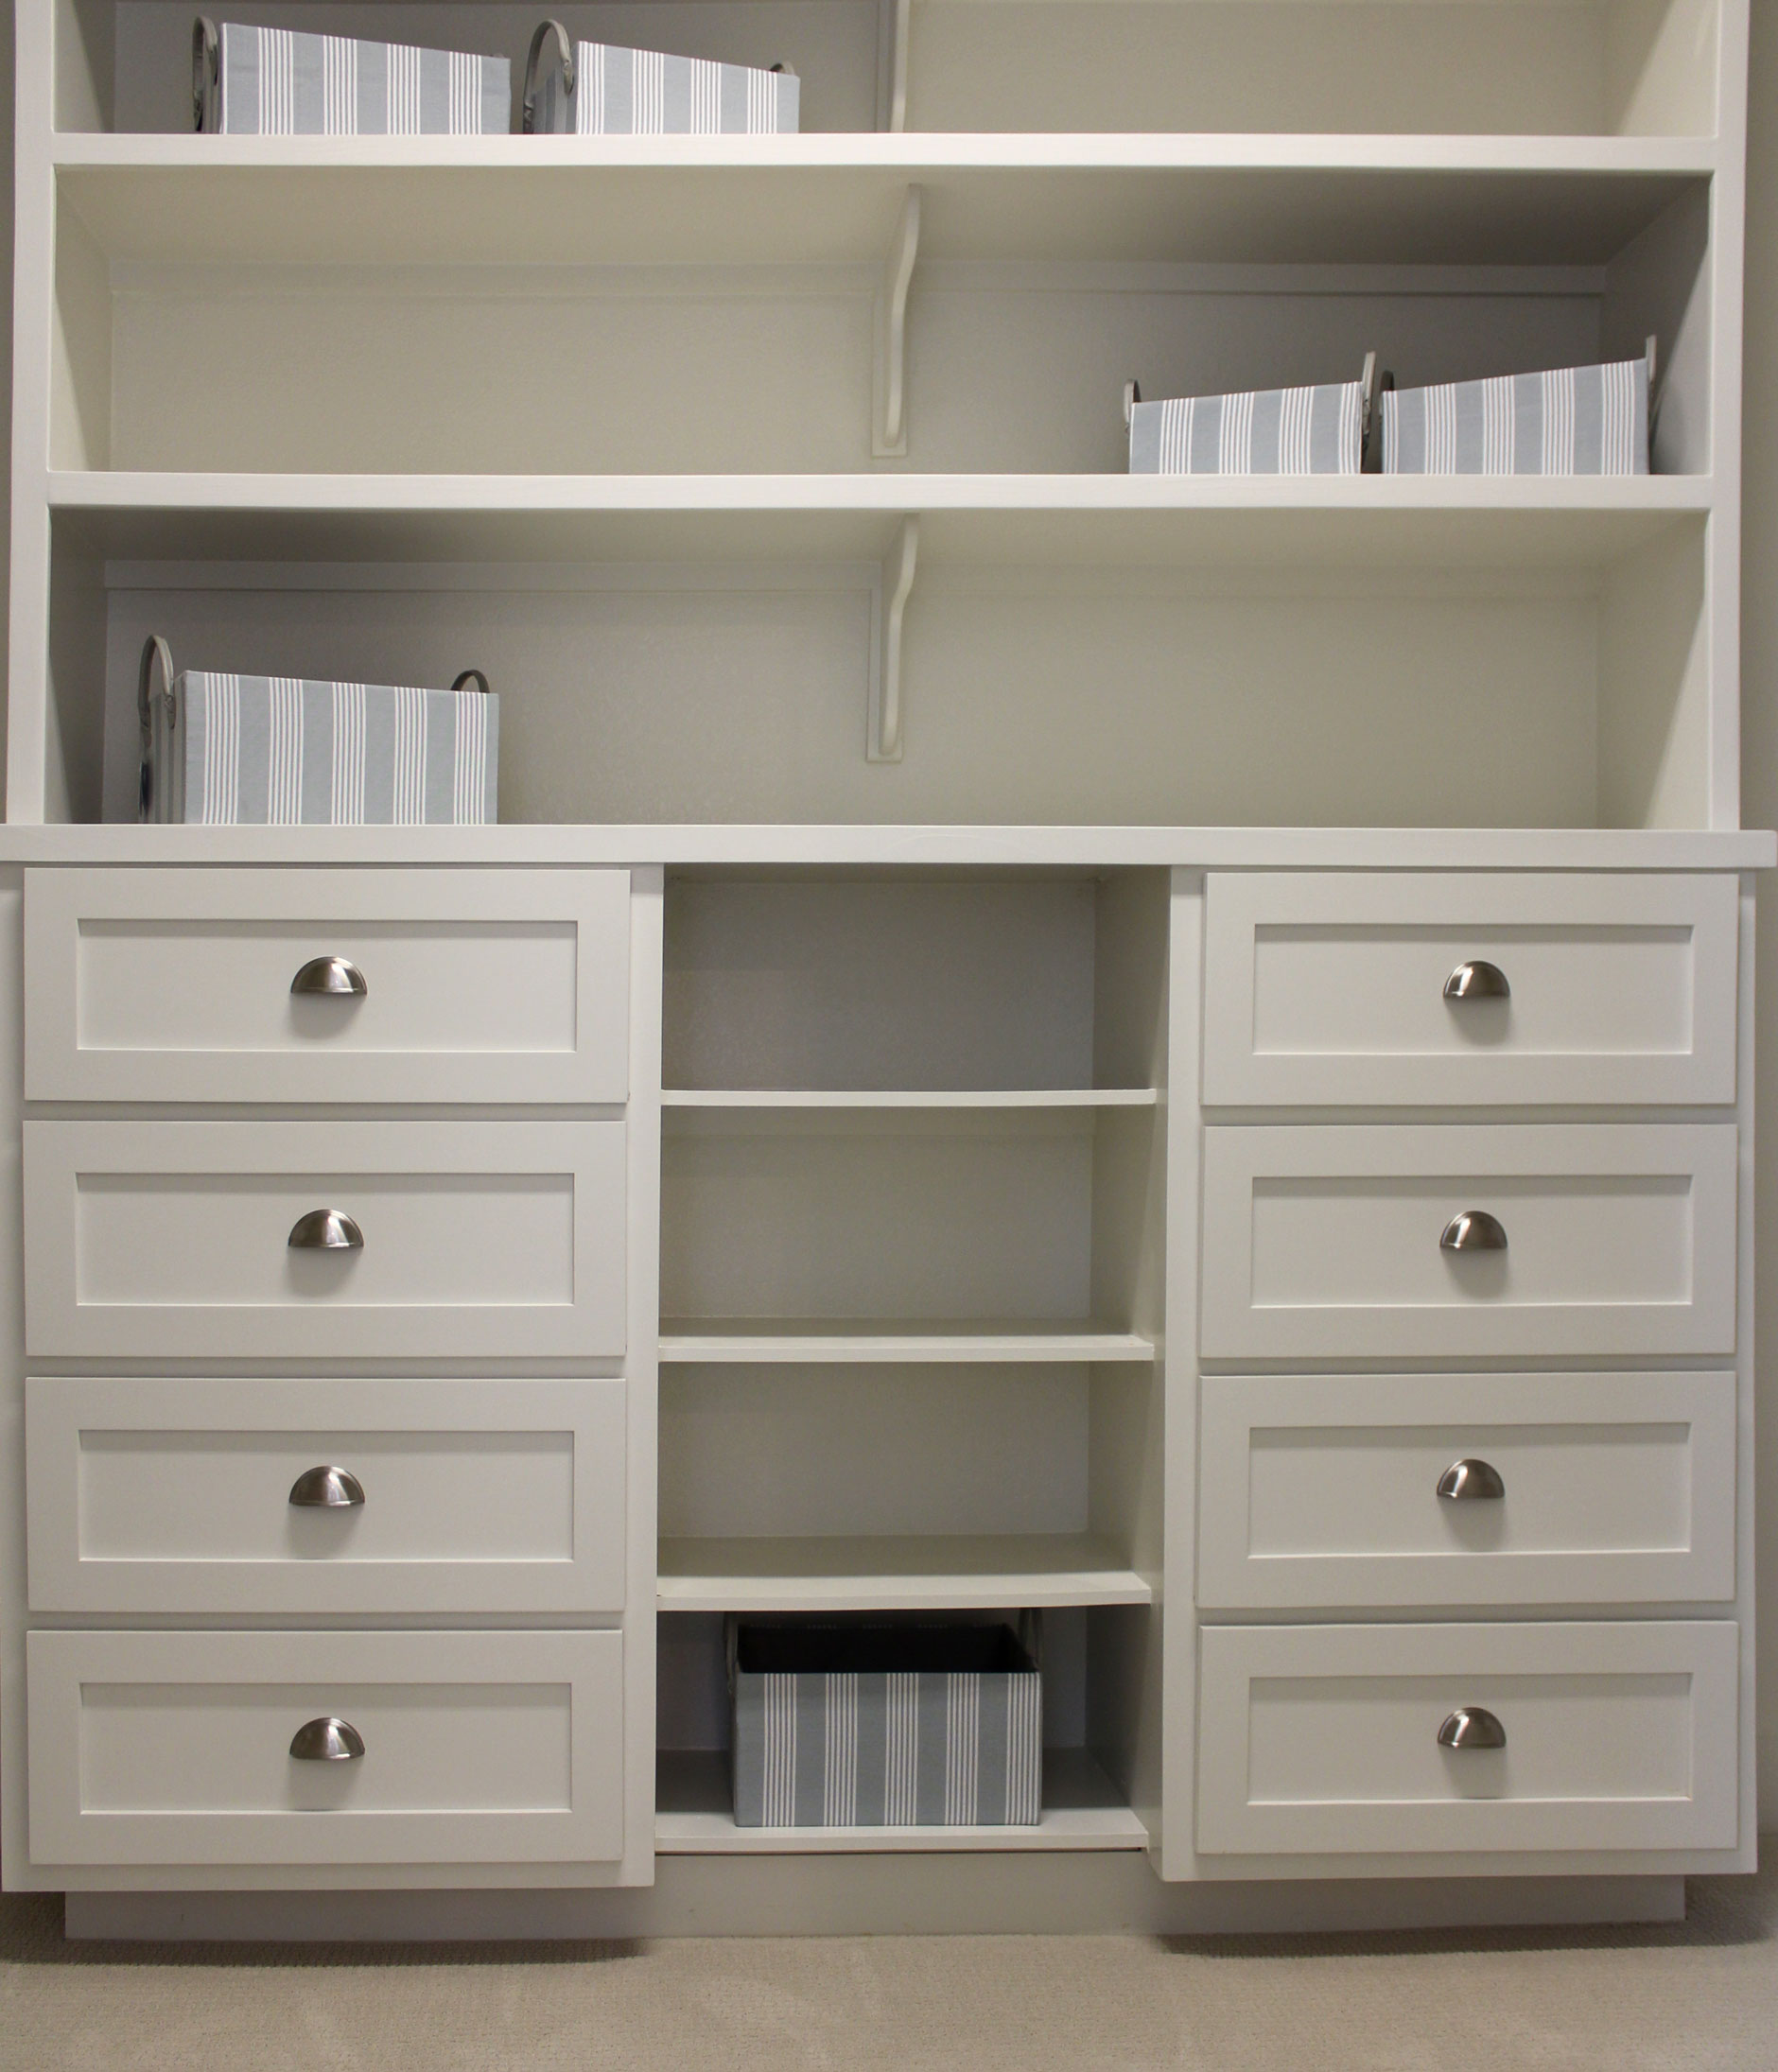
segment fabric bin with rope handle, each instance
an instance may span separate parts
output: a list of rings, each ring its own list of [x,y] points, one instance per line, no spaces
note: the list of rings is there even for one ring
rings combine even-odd
[[[528,134],[791,134],[798,131],[800,86],[796,74],[780,65],[765,69],[586,42],[572,44],[562,23],[548,19],[537,26],[531,45],[521,102],[521,130]]]
[[[142,750],[137,818],[154,824],[346,825],[492,824],[497,820],[498,700],[479,670],[463,670],[449,690],[174,670],[166,640],[151,635],[144,647],[137,681]]]
[[[423,48],[302,31],[214,23],[200,15],[194,23],[192,44],[193,127],[200,132],[263,134],[509,134],[512,125],[510,61],[507,57]]]

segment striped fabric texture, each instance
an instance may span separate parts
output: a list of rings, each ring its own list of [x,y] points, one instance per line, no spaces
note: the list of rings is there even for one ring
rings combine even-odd
[[[218,128],[222,132],[259,134],[451,134],[507,133],[512,125],[509,59],[433,50],[318,34],[225,24],[220,26]]]
[[[1385,392],[1382,398],[1383,468],[1384,473],[1577,476],[1647,474],[1649,465],[1648,370],[1647,359]]]
[[[1363,385],[1352,383],[1223,395],[1135,403],[1131,411],[1129,472],[1189,475],[1277,475],[1355,474],[1360,472],[1363,414]]]
[[[173,753],[183,757],[184,820],[187,824],[311,825],[491,824],[497,819],[497,697],[492,694],[187,671],[175,678]]]
[[[576,84],[573,96],[564,96],[560,75],[553,72],[537,95],[537,131],[586,134],[727,134],[796,133],[799,124],[799,81],[796,75],[590,43],[576,45]]]
[[[735,1677],[733,1760],[736,1822],[741,1827],[853,1827],[1029,1825],[1038,1821],[1041,1800],[1041,1677],[1032,1672],[792,1674],[739,1672]]]

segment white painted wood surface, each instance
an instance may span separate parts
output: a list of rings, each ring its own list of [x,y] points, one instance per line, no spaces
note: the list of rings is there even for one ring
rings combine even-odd
[[[1153,1594],[1149,1583],[1129,1568],[1109,1538],[1089,1534],[940,1536],[904,1535],[872,1537],[664,1538],[659,1552],[658,1597],[662,1611],[706,1611],[970,1610],[1147,1603]]]
[[[26,1092],[36,1101],[621,1103],[627,1096],[629,878],[626,872],[288,872],[52,870],[27,873],[26,896]],[[357,965],[369,989],[362,998],[292,997],[290,981],[311,958],[343,956]]]
[[[1507,1850],[1560,1852],[1733,1846],[1736,1837],[1737,1628],[1730,1621],[1581,1625],[1208,1628],[1201,1634],[1197,1846],[1201,1853]],[[1452,1750],[1438,1746],[1439,1725],[1458,1707],[1488,1708],[1507,1730],[1505,1749]]]
[[[1737,1132],[1733,1124],[1552,1124],[1212,1127],[1205,1131],[1202,1350],[1209,1359],[1723,1354],[1734,1349]],[[1508,1232],[1507,1250],[1456,1254],[1439,1248],[1449,1220],[1474,1210],[1495,1215]]]
[[[37,1864],[331,1864],[609,1861],[623,1853],[622,1638],[617,1631],[446,1632],[36,1631],[28,1637],[31,1854]],[[297,1728],[323,1715],[345,1718],[360,1732],[366,1753],[355,1762],[299,1762],[288,1750]]]
[[[1730,1372],[1204,1378],[1200,1389],[1197,1600],[1205,1610],[1629,1605],[1732,1600],[1735,1586],[1735,1376]],[[1484,1459],[1506,1484],[1503,1499],[1440,1499],[1438,1481],[1457,1460]]]
[[[1734,878],[1564,877],[1214,873],[1208,881],[1204,1099],[1212,1106],[1702,1105],[1734,1101],[1738,890]],[[1457,965],[1490,960],[1510,985],[1510,999],[1445,1000],[1442,989]]]
[[[534,1123],[32,1122],[26,1125],[26,1345],[34,1355],[163,1357],[619,1355],[625,1346],[625,1129],[619,1122]],[[287,1239],[298,1219],[319,1208],[354,1216],[365,1238],[359,1251],[291,1251]]]
[[[158,1379],[34,1379],[26,1387],[26,1466],[30,1605],[38,1613],[621,1613],[625,1607],[625,1384],[621,1380]],[[362,1506],[334,1509],[292,1506],[296,1479],[316,1466],[340,1467],[361,1484]]]

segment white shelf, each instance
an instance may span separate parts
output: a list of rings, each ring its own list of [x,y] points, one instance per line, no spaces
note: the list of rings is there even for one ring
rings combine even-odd
[[[663,1539],[659,1545],[657,1596],[661,1610],[690,1612],[852,1611],[1046,1608],[1152,1602],[1150,1584],[1125,1565],[1111,1541],[1092,1535],[929,1537],[913,1535],[885,1538]]]
[[[1043,1807],[1037,1826],[905,1827],[845,1829],[741,1828],[733,1819],[727,1758],[722,1751],[658,1750],[656,1754],[656,1850],[664,1854],[765,1854],[1128,1850],[1147,1847],[1148,1832],[1095,1760],[1083,1749],[1049,1749],[1044,1751]]]
[[[921,514],[920,565],[1142,566],[1193,570],[1522,569],[1536,574],[1609,566],[1675,527],[1699,522],[1712,510],[1713,478],[1353,477],[1256,478],[1102,475],[305,475],[117,471],[51,472],[46,488],[60,536],[94,554],[133,561],[585,560],[874,561],[888,553],[904,514]]]
[[[1314,264],[1601,264],[1717,165],[1716,142],[1699,137],[1230,134],[822,134],[764,138],[284,138],[62,134],[53,148],[60,194],[110,258],[166,264],[779,264],[881,263],[909,184],[925,189],[921,260],[1151,260]]]
[[[1149,1363],[1156,1353],[1152,1340],[1132,1332],[1105,1329],[1090,1321],[977,1320],[663,1317],[658,1345],[662,1364],[783,1364]]]
[[[714,1111],[930,1110],[1034,1110],[1153,1106],[1159,1097],[1155,1088],[984,1090],[816,1090],[664,1088],[661,1095],[663,1107]]]

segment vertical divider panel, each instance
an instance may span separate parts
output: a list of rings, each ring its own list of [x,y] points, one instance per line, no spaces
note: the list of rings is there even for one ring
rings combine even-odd
[[[660,1116],[664,871],[658,866],[639,866],[631,878],[629,1172],[628,1176],[628,1530],[625,1635],[625,1840],[622,1883],[649,1885],[654,1880],[658,1511],[658,1374],[660,1208]]]

